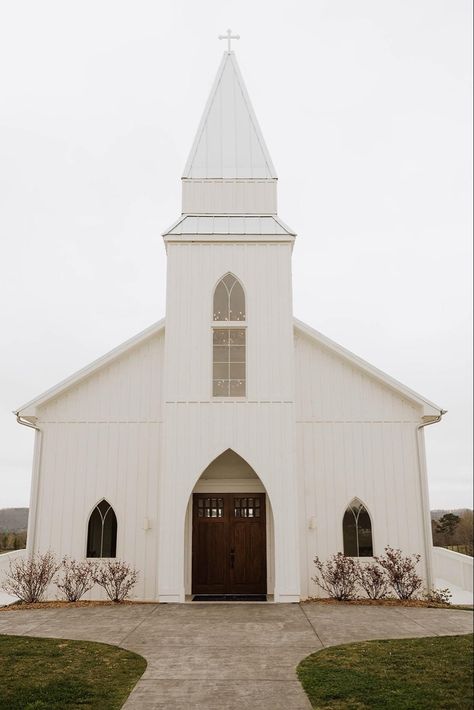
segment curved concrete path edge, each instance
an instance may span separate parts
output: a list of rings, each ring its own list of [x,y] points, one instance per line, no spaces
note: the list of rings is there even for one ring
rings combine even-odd
[[[0,633],[97,641],[119,646],[143,655],[149,665],[123,707],[127,710],[274,710],[310,710],[311,706],[296,676],[295,668],[303,658],[327,646],[376,639],[388,639],[465,634],[472,631],[473,613],[469,611],[420,608],[332,605],[314,603],[292,604],[137,604],[124,606],[80,607],[0,612]]]

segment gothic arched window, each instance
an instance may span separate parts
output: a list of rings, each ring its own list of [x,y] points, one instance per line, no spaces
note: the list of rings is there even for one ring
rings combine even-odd
[[[115,513],[109,502],[104,499],[99,502],[90,515],[88,526],[87,547],[87,557],[98,558],[111,558],[116,557],[117,521]]]
[[[227,273],[219,282],[216,287],[214,294],[213,305],[213,320],[222,322],[229,321],[245,321],[245,296],[242,286],[236,277],[232,273]]]
[[[343,533],[344,555],[354,557],[370,557],[373,555],[372,528],[370,517],[367,510],[361,501],[355,498],[349,505],[345,512],[343,519]]]
[[[213,300],[213,397],[241,397],[246,395],[246,331],[242,324],[246,321],[245,296],[242,285],[233,274],[227,273],[219,282],[215,288]]]

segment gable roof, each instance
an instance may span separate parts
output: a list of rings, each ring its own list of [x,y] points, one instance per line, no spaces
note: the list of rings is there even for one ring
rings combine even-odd
[[[12,412],[17,415],[20,414],[26,418],[29,416],[34,416],[34,409],[57,396],[86,378],[102,367],[112,362],[126,352],[141,344],[164,329],[166,319],[162,319],[147,328],[78,371],[74,373],[54,386]]]
[[[336,354],[373,378],[405,398],[423,407],[423,415],[430,417],[439,416],[440,413],[444,413],[441,407],[428,400],[388,375],[301,321],[294,318],[295,331],[299,332],[311,340]],[[161,319],[136,335],[46,391],[15,410],[13,414],[19,414],[26,418],[35,416],[35,409],[50,400],[82,381],[101,368],[165,329],[165,319]]]
[[[294,325],[296,330],[325,348],[333,352],[356,367],[408,400],[422,406],[423,410],[423,416],[431,417],[435,417],[446,412],[442,408],[417,393],[340,345],[325,336],[298,319],[294,318]]]
[[[275,179],[277,175],[260,129],[235,57],[234,52],[225,52],[207,103],[183,174],[183,178],[258,178]]]

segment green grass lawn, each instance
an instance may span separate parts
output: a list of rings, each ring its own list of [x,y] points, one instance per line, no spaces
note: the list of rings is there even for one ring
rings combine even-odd
[[[2,710],[51,710],[76,709],[114,710],[121,707],[146,667],[146,660],[138,655],[113,646],[92,642],[10,636],[0,636],[0,660],[2,671],[0,675],[0,706]]]
[[[325,649],[306,658],[297,667],[298,676],[314,708],[337,710],[342,709],[361,710],[367,708],[385,710],[450,709],[471,709],[473,705],[473,637],[470,635],[400,640],[374,641],[346,645]]]

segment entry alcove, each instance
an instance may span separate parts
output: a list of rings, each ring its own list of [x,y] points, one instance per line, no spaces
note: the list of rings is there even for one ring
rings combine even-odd
[[[255,471],[241,456],[231,449],[227,449],[210,463],[203,472],[194,487],[187,508],[185,523],[185,592],[188,599],[193,594],[243,594],[262,593],[272,596],[274,592],[274,530],[272,509],[268,495],[262,482]],[[217,565],[216,574],[207,575],[205,571],[209,564]],[[210,581],[202,578],[214,578],[210,586],[205,583]],[[259,565],[262,570],[263,580],[258,572]],[[244,580],[239,572],[244,572]]]

